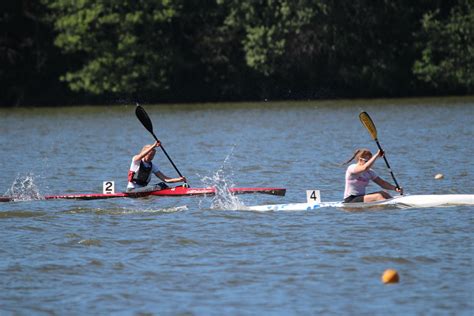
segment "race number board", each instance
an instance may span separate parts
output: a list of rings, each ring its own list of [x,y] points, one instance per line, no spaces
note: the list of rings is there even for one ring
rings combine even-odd
[[[321,202],[320,190],[306,190],[306,196],[308,205],[309,204],[316,204]]]
[[[103,194],[115,194],[115,186],[114,181],[104,181],[103,184]]]

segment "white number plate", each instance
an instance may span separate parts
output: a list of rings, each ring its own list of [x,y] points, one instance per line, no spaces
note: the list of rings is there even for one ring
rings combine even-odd
[[[309,204],[316,204],[321,202],[320,190],[306,190],[306,196],[308,205]]]
[[[103,184],[103,194],[114,194],[115,192],[115,186],[114,181],[104,181]]]

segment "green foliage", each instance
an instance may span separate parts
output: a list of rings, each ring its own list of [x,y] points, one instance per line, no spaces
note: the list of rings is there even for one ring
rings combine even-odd
[[[275,72],[285,53],[288,48],[287,43],[287,38],[301,32],[302,27],[308,24],[318,10],[323,10],[325,6],[322,1],[300,0],[296,1],[274,0],[257,0],[230,1],[221,0],[219,3],[226,6],[229,12],[224,24],[231,29],[236,29],[243,33],[242,43],[245,54],[246,63],[250,67],[262,73],[267,76]]]
[[[423,17],[422,30],[420,33],[422,50],[420,59],[416,60],[413,67],[414,73],[422,80],[437,88],[444,88],[450,90],[457,87],[464,87],[468,93],[474,91],[474,3],[469,0],[461,0],[458,4],[451,9],[449,16],[443,18],[439,10],[426,13]]]
[[[301,91],[306,90],[305,95],[319,96],[318,87],[327,87],[339,94],[345,94],[348,90],[352,96],[362,96],[379,95],[392,96],[411,92],[413,79],[411,68],[416,51],[412,34],[418,30],[417,19],[425,9],[422,5],[406,1],[393,2],[375,1],[330,2],[318,0],[287,1],[281,0],[240,1],[220,0],[221,4],[227,6],[229,12],[225,22],[228,28],[241,34],[241,43],[245,56],[247,66],[259,73],[273,79],[288,90]]]
[[[63,61],[58,50],[53,44],[54,38],[51,25],[44,18],[45,7],[36,1],[18,1],[9,0],[1,2],[0,17],[0,87],[0,106],[28,104],[43,104],[50,101],[54,97],[61,98],[67,93],[66,87],[61,85],[57,80],[58,75],[62,70]]]
[[[72,91],[84,91],[95,94],[111,93],[132,93],[138,91],[164,90],[168,89],[169,70],[169,61],[173,53],[169,45],[170,34],[169,30],[173,18],[175,18],[179,9],[179,2],[164,0],[134,1],[88,0],[75,1],[66,0],[43,0],[53,12],[50,18],[54,21],[54,27],[58,34],[54,43],[66,53],[78,55],[83,62],[81,69],[70,69],[60,79],[67,82]]]
[[[329,70],[328,74],[338,85],[358,92],[352,92],[357,96],[393,96],[411,93],[413,80],[410,67],[416,52],[413,44],[413,34],[417,29],[417,22],[418,10],[423,10],[422,5],[408,1],[356,1],[354,2],[338,2],[329,8],[328,16],[321,26],[327,28],[327,34],[323,34],[323,48],[328,66],[322,65],[322,69]]]
[[[193,101],[320,98],[333,97],[391,97],[412,95],[469,93],[473,91],[473,59],[474,3],[470,0],[422,1],[401,0],[395,1],[257,0],[202,0],[196,1],[174,0],[27,0],[23,1],[7,1],[6,9],[0,15],[0,54],[0,82],[3,88],[0,94],[2,104],[34,103],[38,100],[60,103],[90,100],[99,102],[117,97],[128,99],[138,97],[150,101]]]

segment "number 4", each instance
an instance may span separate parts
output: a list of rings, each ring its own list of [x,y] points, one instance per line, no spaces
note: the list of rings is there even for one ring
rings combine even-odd
[[[308,190],[306,191],[307,203],[310,204],[314,204],[319,203],[321,202],[320,191],[321,190]]]

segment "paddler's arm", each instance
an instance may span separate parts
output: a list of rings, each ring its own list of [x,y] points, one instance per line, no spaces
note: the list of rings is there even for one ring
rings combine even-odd
[[[186,182],[186,178],[184,177],[171,178],[163,174],[163,173],[159,171],[154,174],[163,181],[167,183],[185,182]]]
[[[161,145],[160,141],[156,141],[151,147],[142,151],[137,155],[136,154],[133,158],[133,161],[139,161],[143,159],[147,154],[153,150],[154,150],[155,147],[159,147]]]
[[[354,175],[355,174],[363,172],[369,170],[375,162],[378,157],[382,157],[384,153],[383,151],[379,150],[378,150],[376,154],[371,157],[365,164],[361,165],[357,164],[353,170]]]
[[[376,177],[376,178],[372,180],[381,187],[387,190],[391,190],[396,191],[402,194],[403,194],[403,188],[398,188],[395,186],[387,182],[379,177]]]

